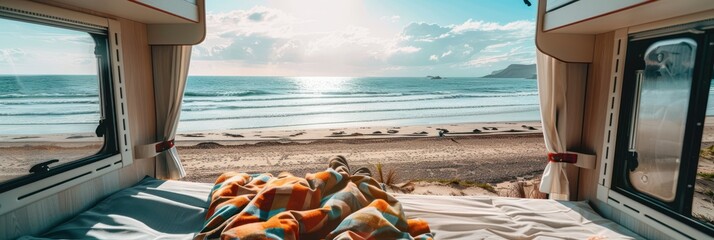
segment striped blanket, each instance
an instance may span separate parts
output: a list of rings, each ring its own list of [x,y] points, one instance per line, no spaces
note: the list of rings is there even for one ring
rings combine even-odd
[[[381,189],[376,181],[369,177],[361,176],[353,176],[342,170],[337,171],[330,168],[325,171],[312,174],[307,174],[305,178],[296,177],[288,173],[282,173],[276,177],[269,174],[251,174],[228,172],[220,176],[210,194],[211,200],[203,230],[196,235],[195,239],[213,239],[217,238],[228,239],[434,239],[426,222],[416,219],[406,219],[400,203],[392,196]]]

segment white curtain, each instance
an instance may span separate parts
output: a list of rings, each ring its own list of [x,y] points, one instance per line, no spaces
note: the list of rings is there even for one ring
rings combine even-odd
[[[546,148],[549,153],[566,153],[566,148],[564,139],[566,110],[567,106],[566,102],[567,76],[567,64],[538,51],[537,56],[537,80],[540,99],[541,117]],[[566,163],[549,162],[543,173],[540,185],[540,192],[549,193],[551,199],[564,200],[569,200],[569,184],[566,173]]]
[[[191,52],[191,46],[178,46],[169,45],[165,46],[152,46],[152,56],[154,84],[154,89],[156,105],[157,125],[157,140],[164,143],[173,141],[179,121],[182,100],[186,84]],[[175,147],[171,146],[171,148],[165,150],[157,155],[156,174],[156,178],[169,179],[180,179],[186,175],[178,153]]]

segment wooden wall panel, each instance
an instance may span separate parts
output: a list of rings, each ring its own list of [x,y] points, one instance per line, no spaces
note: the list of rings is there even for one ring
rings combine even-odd
[[[613,51],[614,32],[608,32],[596,36],[593,57],[594,61],[590,66],[588,80],[586,84],[586,99],[585,103],[582,136],[582,151],[587,152],[595,153],[597,161],[595,170],[584,169],[580,169],[578,200],[592,200],[596,198],[596,194],[600,168],[600,161],[602,154],[602,148],[607,110],[608,96],[612,63],[611,63]]]
[[[132,143],[135,146],[152,143],[156,141],[156,121],[155,106],[150,46],[148,45],[147,30],[147,25],[123,19],[119,19],[122,29],[122,34],[121,41],[124,59],[123,64],[125,68],[125,82],[127,98],[129,119],[129,126],[131,131]],[[135,182],[136,178],[140,179],[147,175],[154,176],[154,167],[155,157],[147,159],[134,159],[134,164],[138,164],[142,167],[136,167],[137,171],[133,179],[128,179],[128,182]]]
[[[589,153],[581,149],[582,142],[583,118],[585,117],[583,113],[584,103],[586,100],[586,84],[588,76],[588,64],[568,63],[567,68],[566,111],[565,137],[561,136],[561,141],[564,141],[567,151],[573,151]],[[578,189],[579,180],[578,175],[579,167],[571,164],[566,164],[566,173],[568,177],[569,183],[570,200],[576,200]]]
[[[14,239],[23,235],[37,235],[89,208],[105,197],[121,189],[133,185],[148,175],[154,177],[155,157],[144,159],[134,159],[133,164],[71,187],[58,193],[31,203],[12,212],[0,216],[0,239]],[[148,43],[146,25],[128,20],[116,18],[121,22],[124,67],[127,101],[127,109],[130,119],[129,123],[133,145],[137,145],[155,142],[156,123],[154,105],[153,83],[151,69],[150,49]]]
[[[590,66],[589,75],[587,83],[586,98],[584,113],[582,143],[583,151],[592,152],[598,156],[595,170],[580,169],[578,200],[589,200],[598,213],[648,239],[666,239],[665,234],[653,227],[645,224],[633,217],[597,199],[597,191],[601,168],[602,152],[605,135],[607,108],[608,110],[610,84],[614,84],[611,79],[613,62],[615,31],[596,35],[595,46],[593,57],[594,61]]]

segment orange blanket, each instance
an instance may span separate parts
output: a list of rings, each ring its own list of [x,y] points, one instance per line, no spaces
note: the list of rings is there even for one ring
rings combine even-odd
[[[250,174],[230,172],[225,173],[218,178],[210,196],[211,202],[203,229],[195,239],[320,239],[433,239],[434,235],[424,221],[413,219],[407,220],[402,210],[401,204],[392,196],[381,189],[376,181],[369,177],[361,176],[352,176],[347,172],[328,169],[326,171],[310,174],[303,178],[296,177],[288,173],[282,173],[277,178],[269,174]]]

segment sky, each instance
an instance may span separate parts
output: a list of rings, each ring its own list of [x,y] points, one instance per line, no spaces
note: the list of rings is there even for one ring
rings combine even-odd
[[[535,62],[534,34],[536,6],[528,7],[520,0],[310,0],[208,0],[207,5],[207,34],[204,42],[193,47],[189,75],[290,76],[338,76],[351,77],[374,76],[417,76],[436,75],[448,77],[472,77],[485,75],[514,63],[530,64]],[[0,19],[0,74],[96,74],[92,40],[86,33],[32,24]]]
[[[535,64],[535,52],[534,39],[536,6],[527,7],[521,0],[490,1],[482,0],[339,0],[302,0],[298,1],[276,0],[209,0],[207,4],[207,35],[205,41],[193,48],[189,75],[293,76],[416,76],[437,75],[451,77],[463,76],[467,77],[482,76],[505,67],[513,63]]]
[[[94,54],[95,45],[93,40],[88,33],[60,28],[9,20],[0,18],[0,55],[0,74],[11,75],[54,74],[73,74],[92,75],[97,74],[96,58]]]

